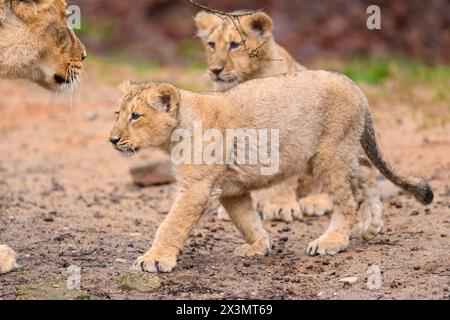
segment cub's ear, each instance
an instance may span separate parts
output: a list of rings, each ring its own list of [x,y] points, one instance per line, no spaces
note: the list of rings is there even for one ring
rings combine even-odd
[[[273,28],[273,22],[269,15],[263,12],[259,12],[242,18],[242,22],[244,29],[254,34],[265,38],[271,36]]]
[[[204,11],[200,11],[194,18],[197,28],[197,36],[201,38],[205,38],[209,36],[213,28],[218,25],[221,21],[221,18],[215,15],[208,13]]]
[[[160,101],[162,108],[161,112],[171,113],[175,111],[180,102],[180,96],[179,91],[174,85],[170,84],[159,84],[158,88],[158,92]]]
[[[119,86],[119,90],[124,94],[126,94],[134,88],[136,84],[129,80],[124,80]]]

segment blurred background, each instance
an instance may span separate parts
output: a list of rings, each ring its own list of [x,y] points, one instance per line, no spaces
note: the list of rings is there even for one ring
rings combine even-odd
[[[311,61],[319,57],[347,58],[362,55],[386,56],[394,54],[419,59],[431,64],[450,62],[450,6],[448,0],[398,0],[394,1],[382,0],[323,0],[317,1],[301,0],[203,0],[197,1],[213,8],[225,11],[244,9],[252,10],[265,8],[275,22],[275,37],[294,57],[303,62]],[[195,28],[191,17],[199,10],[191,6],[184,0],[73,0],[72,3],[80,5],[82,14],[82,27],[80,35],[92,52],[118,56],[125,55],[141,60],[161,64],[197,64],[202,62],[201,50],[194,38]],[[367,7],[374,4],[379,5],[382,13],[382,30],[370,30],[366,29]]]

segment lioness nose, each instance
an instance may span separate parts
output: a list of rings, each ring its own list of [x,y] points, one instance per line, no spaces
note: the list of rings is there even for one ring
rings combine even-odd
[[[119,142],[121,138],[120,136],[112,136],[110,137],[110,141],[113,145],[117,145],[118,141]]]
[[[217,76],[222,72],[224,68],[214,68],[210,70],[212,71],[211,72]]]

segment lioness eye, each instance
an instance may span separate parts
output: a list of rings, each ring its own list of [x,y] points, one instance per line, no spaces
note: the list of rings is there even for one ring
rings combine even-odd
[[[134,120],[138,120],[141,116],[139,113],[135,112],[133,112],[131,116],[131,119]]]
[[[230,49],[235,49],[239,47],[241,45],[239,44],[241,43],[237,42],[234,41],[230,43]]]
[[[215,43],[213,42],[208,42],[208,46],[213,49],[215,49]]]

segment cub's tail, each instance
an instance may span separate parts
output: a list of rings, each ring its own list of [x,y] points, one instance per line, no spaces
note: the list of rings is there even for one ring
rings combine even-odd
[[[429,204],[433,201],[434,195],[429,184],[422,178],[410,176],[405,176],[399,173],[394,169],[391,166],[383,157],[376,140],[372,118],[369,110],[366,110],[365,117],[365,128],[361,138],[360,142],[368,157],[374,166],[387,178],[393,183],[413,195],[417,201],[425,205]]]

